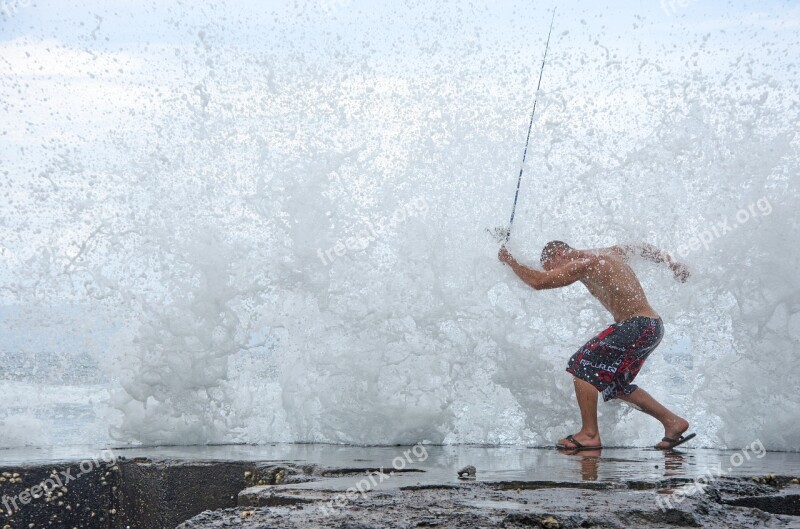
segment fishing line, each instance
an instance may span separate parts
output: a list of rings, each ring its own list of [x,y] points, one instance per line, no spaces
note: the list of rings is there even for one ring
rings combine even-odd
[[[556,8],[554,7],[551,19],[551,22],[541,66],[539,78],[535,95],[534,102],[528,129],[525,146],[523,154],[521,167],[519,173],[509,225],[504,237],[504,243],[509,240],[514,219],[520,188],[522,178],[526,159],[537,102],[541,84],[547,54],[549,47],[550,36],[551,36]]]

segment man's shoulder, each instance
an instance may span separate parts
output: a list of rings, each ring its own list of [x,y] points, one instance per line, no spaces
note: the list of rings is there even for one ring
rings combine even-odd
[[[625,257],[626,253],[624,245],[613,245],[615,246],[597,248],[591,249],[586,251],[593,253],[599,257]]]

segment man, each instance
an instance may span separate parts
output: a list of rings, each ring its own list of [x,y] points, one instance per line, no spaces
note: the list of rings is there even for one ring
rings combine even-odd
[[[525,283],[537,290],[563,287],[580,280],[588,290],[613,316],[615,323],[590,340],[571,357],[566,370],[574,376],[575,393],[581,413],[582,425],[581,431],[558,441],[559,447],[567,449],[599,449],[602,445],[597,420],[598,394],[602,393],[604,401],[620,398],[659,420],[664,427],[665,435],[656,448],[671,449],[693,438],[696,434],[682,435],[688,430],[689,422],[664,407],[645,391],[631,383],[641,368],[648,355],[657,347],[663,335],[663,327],[660,317],[651,307],[635,274],[627,263],[629,257],[638,256],[656,263],[665,263],[673,272],[677,280],[685,282],[690,274],[684,265],[673,261],[668,254],[648,244],[625,245],[593,250],[578,250],[561,241],[551,241],[545,245],[541,255],[541,261],[544,271],[535,270],[518,263],[503,245],[498,255],[501,262],[508,264]]]

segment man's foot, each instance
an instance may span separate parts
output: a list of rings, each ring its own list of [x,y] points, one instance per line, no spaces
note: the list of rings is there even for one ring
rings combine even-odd
[[[582,432],[577,433],[562,439],[558,440],[558,447],[566,449],[585,449],[592,448],[596,449],[602,447],[601,440],[599,434],[592,436]]]
[[[665,430],[665,438],[676,440],[680,439],[681,435],[689,429],[689,422],[681,417],[676,417],[676,419],[664,424]],[[674,444],[663,440],[655,446],[659,449],[670,449]]]
[[[585,458],[600,457],[602,454],[602,447],[594,448],[589,448],[585,447],[581,449],[571,448],[563,448],[559,446],[559,453],[570,456],[580,456],[581,458]]]

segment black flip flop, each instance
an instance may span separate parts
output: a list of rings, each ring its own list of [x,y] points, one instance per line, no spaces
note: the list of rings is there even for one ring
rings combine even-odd
[[[696,435],[695,433],[691,433],[686,436],[681,435],[676,439],[671,438],[664,436],[661,442],[665,442],[669,443],[669,447],[656,447],[657,449],[666,450],[670,450],[694,438]]]
[[[574,439],[573,435],[568,435],[565,439],[575,445],[574,447],[570,447],[563,445],[557,445],[558,449],[579,451],[584,450],[597,450],[602,449],[602,446],[585,446],[580,443]]]

